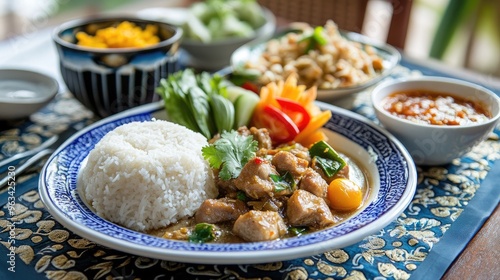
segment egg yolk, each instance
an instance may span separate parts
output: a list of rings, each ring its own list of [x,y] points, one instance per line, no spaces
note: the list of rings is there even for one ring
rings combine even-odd
[[[362,192],[361,187],[354,182],[348,179],[344,178],[337,178],[332,181],[328,186],[327,195],[330,205],[333,210],[342,211],[351,211],[359,208],[362,202],[363,196]]]

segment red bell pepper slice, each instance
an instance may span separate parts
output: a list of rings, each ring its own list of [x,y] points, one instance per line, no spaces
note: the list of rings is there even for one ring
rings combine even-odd
[[[297,126],[290,117],[278,109],[274,107],[266,104],[263,108],[262,112],[254,113],[253,122],[256,127],[261,128],[267,128],[269,132],[271,138],[275,145],[276,144],[285,143],[293,140],[299,132],[299,130]]]
[[[240,86],[243,88],[254,92],[258,94],[260,90],[258,85],[257,85],[254,83],[247,81],[245,82]]]
[[[279,98],[275,98],[281,107],[281,111],[287,115],[297,126],[300,132],[306,127],[309,122],[311,118],[307,111],[302,105],[295,101],[289,99],[277,97]]]

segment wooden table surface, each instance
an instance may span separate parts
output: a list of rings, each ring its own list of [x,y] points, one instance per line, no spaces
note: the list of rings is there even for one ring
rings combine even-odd
[[[498,205],[490,217],[460,255],[454,262],[443,277],[442,280],[467,279],[500,279],[500,266],[498,263],[500,256],[499,234],[500,222],[500,211]]]

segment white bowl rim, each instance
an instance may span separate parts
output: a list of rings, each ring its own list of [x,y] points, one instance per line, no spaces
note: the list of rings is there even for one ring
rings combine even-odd
[[[85,18],[81,18],[68,21],[54,28],[52,35],[53,40],[58,44],[75,50],[103,54],[114,54],[118,53],[120,54],[127,53],[142,52],[150,50],[153,50],[180,42],[183,35],[183,31],[180,27],[164,22],[139,17],[132,15],[106,15],[104,16],[93,16]],[[145,47],[119,48],[96,48],[81,46],[62,39],[60,35],[63,32],[69,29],[80,27],[95,22],[105,22],[108,21],[126,21],[147,23],[167,26],[173,31],[173,35],[169,38],[152,45]]]
[[[500,97],[490,90],[485,87],[475,83],[454,78],[435,76],[422,76],[420,77],[407,77],[390,80],[387,80],[377,85],[371,92],[371,101],[376,111],[393,120],[417,127],[428,128],[436,128],[448,130],[452,130],[477,127],[493,124],[500,119]],[[418,123],[403,119],[390,114],[382,108],[381,101],[386,95],[376,100],[374,99],[382,89],[388,86],[396,84],[406,84],[413,82],[433,82],[445,84],[453,84],[476,89],[496,100],[498,109],[495,115],[491,116],[488,121],[475,123],[470,123],[462,125],[435,125],[422,123]],[[454,93],[448,93],[452,95]]]
[[[19,99],[7,98],[0,97],[0,104],[30,105],[41,104],[46,102],[54,97],[58,93],[59,89],[59,84],[56,79],[52,77],[42,73],[32,70],[17,68],[0,68],[0,77],[2,73],[10,73],[19,75],[19,80],[23,80],[27,83],[32,83],[31,78],[37,77],[43,80],[43,84],[47,86],[47,94],[37,95],[36,97]]]

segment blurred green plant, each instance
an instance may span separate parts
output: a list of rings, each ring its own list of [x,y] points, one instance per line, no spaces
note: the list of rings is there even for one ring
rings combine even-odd
[[[104,1],[96,0],[70,0],[66,1],[55,1],[58,5],[57,13],[62,13],[73,10],[92,7],[97,9],[100,11],[104,11],[111,10],[118,7],[123,5],[128,4],[135,2],[140,2],[137,0],[108,0]]]
[[[467,36],[467,46],[465,52],[463,64],[466,67],[470,67],[471,63],[470,59],[474,43],[475,43],[478,36],[482,33],[487,36],[492,36],[495,40],[496,45],[500,45],[500,1],[496,0],[450,0],[444,12],[433,39],[429,55],[434,58],[442,60],[449,49],[457,33]]]

